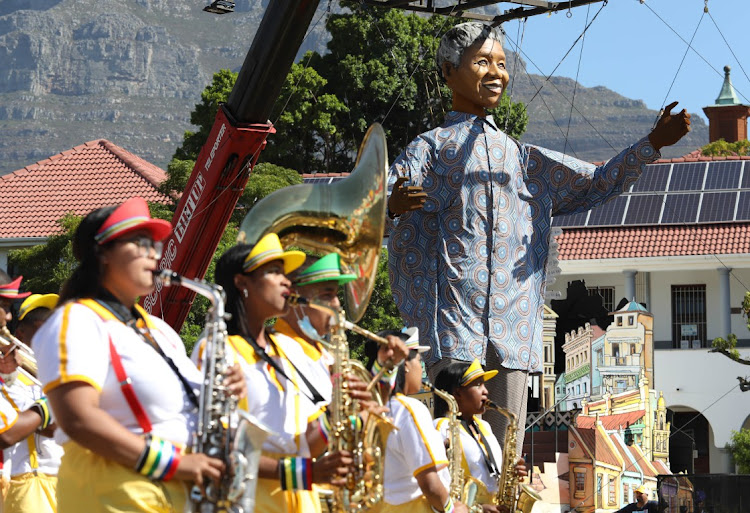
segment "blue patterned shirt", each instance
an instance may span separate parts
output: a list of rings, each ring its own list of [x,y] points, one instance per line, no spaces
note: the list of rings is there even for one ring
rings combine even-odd
[[[639,177],[645,165],[660,157],[646,137],[600,167],[543,148],[519,144],[496,127],[492,118],[451,111],[441,126],[417,137],[394,162],[389,173],[389,188],[400,175],[410,178],[406,185],[422,186],[428,198],[423,209],[402,214],[392,227],[388,243],[390,279],[393,297],[407,325],[419,327],[422,342],[432,346],[425,359],[431,364],[445,357],[468,361],[478,358],[484,363],[488,341],[497,349],[505,368],[542,373],[542,319],[551,222],[551,216],[584,212],[623,192]]]

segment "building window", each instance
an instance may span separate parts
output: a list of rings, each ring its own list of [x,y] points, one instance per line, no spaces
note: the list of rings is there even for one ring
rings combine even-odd
[[[586,394],[587,392],[587,385],[584,381],[583,386],[583,393]]]
[[[619,343],[612,343],[612,356],[616,358],[618,358],[620,355],[620,350]]]
[[[623,325],[622,317],[623,316],[620,315],[616,316],[616,324],[619,328],[620,327]]]
[[[628,500],[629,492],[629,486],[626,482],[624,485],[623,483],[623,497],[626,502]]]
[[[610,506],[615,506],[616,504],[616,495],[615,480],[613,476],[609,476],[610,482],[609,480],[608,492],[609,498],[608,496]]]
[[[637,354],[636,345],[637,344],[630,344],[630,354]]]
[[[549,362],[549,349],[546,345],[544,348],[544,362]]]
[[[589,296],[598,295],[602,298],[602,302],[603,306],[608,312],[612,312],[614,309],[614,303],[615,287],[587,287],[587,291]]]
[[[584,497],[585,493],[585,472],[575,472],[575,497],[580,498]]]
[[[632,315],[628,316],[628,324],[629,326],[633,326],[634,324],[634,317],[635,316]]]
[[[603,505],[602,502],[603,490],[602,492],[603,479],[603,475],[598,473],[597,478],[597,505],[601,507]]]
[[[600,349],[599,348],[596,352],[597,358],[597,363],[599,367],[603,366],[603,351]]]
[[[578,385],[576,385],[576,395],[580,395],[580,384]]]
[[[672,311],[672,335],[674,348],[682,349],[706,347],[706,285],[673,285],[671,289]]]

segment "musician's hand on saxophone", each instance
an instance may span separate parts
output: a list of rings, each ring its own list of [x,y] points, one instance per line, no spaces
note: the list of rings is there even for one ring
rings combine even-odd
[[[520,481],[524,481],[522,479],[528,475],[528,468],[524,458],[520,457],[517,461],[514,467],[516,474]]]
[[[202,453],[191,453],[182,455],[177,468],[174,478],[183,481],[191,481],[196,485],[204,492],[207,479],[213,480],[217,486],[225,469],[224,463],[219,459],[210,457]]]
[[[227,387],[231,395],[237,399],[241,399],[247,396],[247,387],[245,378],[239,363],[234,363],[223,376],[223,385]]]
[[[328,453],[313,462],[313,482],[317,484],[329,484],[335,486],[344,486],[347,482],[347,475],[355,471],[353,465],[354,461],[350,452],[341,450]]]
[[[384,338],[388,341],[388,345],[383,345],[379,346],[377,356],[378,362],[380,365],[390,369],[398,365],[405,360],[409,353],[409,350],[406,345],[405,341],[398,337],[393,335],[388,335]]]

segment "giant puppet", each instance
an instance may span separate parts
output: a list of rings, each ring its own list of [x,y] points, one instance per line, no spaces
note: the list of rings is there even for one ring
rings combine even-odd
[[[431,379],[452,360],[486,362],[487,368],[499,370],[498,378],[488,384],[491,400],[525,419],[528,373],[542,373],[542,318],[551,217],[590,210],[624,191],[638,178],[646,165],[660,158],[659,149],[675,143],[690,130],[690,116],[684,110],[674,116],[670,112],[676,103],[667,106],[652,132],[603,165],[596,166],[544,148],[520,143],[505,134],[485,110],[497,106],[509,81],[501,29],[473,22],[456,25],[442,37],[437,56],[438,69],[452,93],[452,111],[448,112],[442,125],[415,138],[395,161],[389,172],[389,217],[394,220],[388,243],[390,280],[394,299],[406,323],[419,328],[422,343],[431,347],[425,359]],[[506,418],[491,411],[487,417],[499,439],[504,440]],[[524,423],[519,421],[518,451],[522,447]]]

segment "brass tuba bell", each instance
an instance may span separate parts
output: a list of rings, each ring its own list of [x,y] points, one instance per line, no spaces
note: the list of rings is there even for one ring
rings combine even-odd
[[[271,194],[254,205],[241,224],[237,242],[253,244],[268,233],[276,232],[285,247],[293,246],[322,253],[339,253],[344,271],[356,274],[359,278],[345,285],[346,312],[351,322],[357,322],[363,316],[373,289],[384,231],[387,202],[387,153],[385,135],[380,124],[372,124],[361,144],[354,170],[349,177],[332,184],[303,184],[286,187]]]

